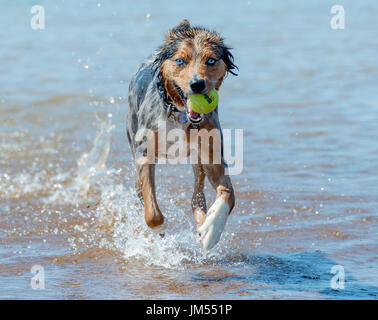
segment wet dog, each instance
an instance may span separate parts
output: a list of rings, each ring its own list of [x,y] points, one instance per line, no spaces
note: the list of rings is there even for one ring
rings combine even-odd
[[[164,43],[139,69],[132,79],[129,88],[129,108],[127,118],[127,135],[135,161],[136,171],[136,186],[138,194],[144,206],[146,224],[154,231],[163,234],[167,224],[167,219],[163,215],[158,206],[155,191],[155,162],[158,158],[166,156],[165,152],[166,148],[161,148],[161,136],[158,137],[159,128],[162,124],[169,128],[181,129],[185,133],[187,141],[195,141],[189,133],[195,129],[199,132],[217,130],[222,138],[218,114],[218,107],[208,114],[199,114],[193,111],[187,103],[188,96],[192,94],[206,94],[214,88],[218,91],[227,73],[235,74],[237,68],[233,62],[233,56],[218,33],[199,27],[192,27],[188,20],[184,20],[168,32]],[[207,149],[209,161],[203,161],[201,154],[192,165],[194,173],[194,190],[191,203],[192,210],[197,226],[198,237],[205,250],[211,249],[219,240],[228,216],[234,207],[235,199],[232,183],[226,171],[227,166],[223,158],[222,141],[219,149],[214,148],[214,139],[205,144],[202,140],[198,142],[199,147]],[[217,196],[212,206],[207,212],[205,196],[203,191],[205,176],[216,190]],[[138,133],[146,129],[155,134],[148,136],[148,143],[143,139],[138,139]],[[154,148],[152,161],[146,156],[149,151],[148,146]],[[221,158],[219,162],[213,161],[217,156]],[[192,149],[188,148],[186,153],[190,154]]]

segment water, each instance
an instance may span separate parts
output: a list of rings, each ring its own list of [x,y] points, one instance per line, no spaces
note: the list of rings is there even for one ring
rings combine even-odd
[[[378,78],[377,57],[378,6],[375,1],[338,1],[346,10],[346,29],[337,31],[330,28],[332,1],[240,1],[232,4],[177,2],[67,1],[40,1],[46,12],[46,29],[38,32],[30,28],[30,11],[33,1],[7,1],[0,22],[0,239],[0,298],[59,299],[376,299],[378,294],[377,245],[378,96],[376,87]],[[154,237],[145,226],[141,207],[134,192],[133,164],[125,133],[128,82],[138,66],[161,42],[165,33],[182,18],[218,30],[232,48],[240,73],[238,77],[228,76],[221,90],[220,116],[223,128],[242,128],[244,132],[244,171],[233,178],[237,203],[220,242],[208,255],[204,255],[195,238],[195,225],[189,209],[193,179],[190,166],[160,166],[157,171],[157,190],[159,205],[171,222],[165,239]],[[45,273],[45,290],[33,290],[30,286],[32,265],[42,265]],[[342,265],[345,271],[345,288],[336,290],[331,288],[331,267]],[[216,193],[206,185],[207,200],[211,203]]]

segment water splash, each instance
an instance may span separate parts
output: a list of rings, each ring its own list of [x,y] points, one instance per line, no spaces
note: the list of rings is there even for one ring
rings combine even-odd
[[[108,237],[104,236],[100,246],[105,248],[119,251],[126,261],[137,260],[146,265],[153,265],[168,268],[183,268],[189,264],[206,263],[214,259],[219,260],[225,255],[214,249],[210,254],[205,254],[202,250],[201,246],[197,243],[194,222],[193,218],[186,215],[181,209],[174,205],[172,205],[166,214],[169,219],[169,224],[164,238],[153,233],[146,225],[144,219],[143,209],[139,202],[134,190],[128,189],[122,185],[106,186],[103,191],[100,203],[96,210],[96,214],[100,224],[104,224]]]
[[[194,264],[215,263],[223,258],[227,252],[225,242],[231,243],[233,236],[226,231],[218,247],[205,255],[196,238],[195,223],[191,214],[184,211],[186,207],[174,202],[171,195],[163,192],[158,201],[164,208],[164,213],[169,219],[168,229],[164,238],[154,234],[145,224],[143,208],[134,190],[134,180],[132,167],[127,170],[113,168],[107,162],[110,153],[113,129],[112,118],[108,116],[105,120],[95,114],[97,120],[94,124],[98,129],[90,149],[79,156],[76,165],[57,164],[51,171],[42,169],[44,163],[38,163],[33,172],[19,173],[13,176],[5,174],[0,180],[2,189],[7,188],[9,196],[34,198],[37,192],[40,201],[33,218],[39,220],[39,225],[43,224],[39,232],[44,235],[66,235],[72,254],[80,254],[93,249],[101,255],[101,249],[109,249],[120,253],[125,262],[137,261],[145,265],[181,269]],[[24,231],[23,223],[19,223],[20,232]],[[29,224],[30,231],[34,232],[33,227]],[[167,188],[167,184],[160,187]]]
[[[69,175],[74,176],[69,186],[63,189],[59,189],[46,200],[51,203],[73,203],[90,202],[95,194],[101,191],[101,184],[108,174],[106,164],[110,149],[111,141],[111,133],[115,126],[111,123],[111,119],[103,120],[95,113],[97,121],[94,124],[98,129],[96,136],[93,142],[93,146],[91,150],[81,155],[77,162],[77,167],[74,172],[70,172],[56,176],[56,182],[61,182],[66,179]]]

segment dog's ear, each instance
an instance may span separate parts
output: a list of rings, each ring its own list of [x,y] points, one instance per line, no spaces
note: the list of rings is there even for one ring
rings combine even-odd
[[[184,19],[180,22],[174,27],[169,31],[166,37],[166,42],[174,41],[174,39],[178,38],[181,33],[187,31],[185,30],[189,30],[191,28],[190,23],[188,19]]]
[[[178,45],[184,34],[189,34],[191,28],[190,23],[188,19],[184,19],[175,26],[175,27],[170,30],[166,36],[165,42],[158,50],[153,63],[153,68],[155,72],[159,70],[163,62],[173,56],[176,51]]]
[[[176,29],[176,30],[179,29],[186,29],[190,28],[190,23],[188,19],[184,19],[176,25],[173,29],[173,30]]]
[[[231,52],[230,51],[231,48],[227,47],[228,46],[223,46],[222,51],[223,49],[222,55],[222,59],[225,63],[227,67],[227,72],[228,72],[236,76],[239,75],[232,70],[236,70],[235,69],[239,70],[237,66],[234,63],[234,58]]]

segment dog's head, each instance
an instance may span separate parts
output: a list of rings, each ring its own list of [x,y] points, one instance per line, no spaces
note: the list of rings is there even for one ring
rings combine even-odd
[[[223,40],[218,33],[198,27],[191,27],[188,20],[184,20],[168,32],[165,42],[159,49],[154,64],[155,70],[161,73],[167,93],[177,106],[185,106],[188,95],[193,94],[203,94],[215,89],[219,89],[225,76],[228,72],[236,75],[234,71],[237,68],[233,62],[234,60],[229,48],[223,42]]]

